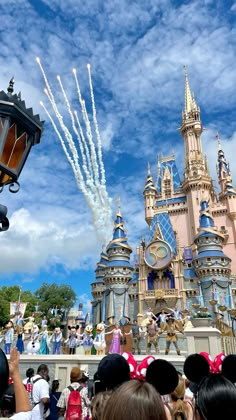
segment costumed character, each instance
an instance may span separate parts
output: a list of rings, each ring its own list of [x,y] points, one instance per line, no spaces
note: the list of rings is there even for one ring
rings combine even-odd
[[[41,328],[45,326],[47,326],[48,322],[45,314],[42,318],[41,323]]]
[[[47,325],[43,326],[41,331],[38,336],[39,342],[40,340],[40,345],[39,354],[49,354],[49,338],[47,329]]]
[[[175,321],[175,319],[171,317],[169,317],[166,323],[163,327],[161,331],[161,333],[165,331],[166,331],[167,335],[166,336],[166,345],[165,354],[167,355],[169,352],[170,346],[172,342],[174,346],[175,346],[177,354],[180,355],[180,350],[178,346],[177,332],[182,332],[180,333],[184,334],[176,324]]]
[[[115,328],[111,331],[105,333],[105,335],[109,334],[113,334],[111,343],[109,349],[109,353],[116,353],[120,354],[120,340],[123,335],[120,328],[119,329],[119,324],[115,324]]]
[[[96,334],[94,340],[94,347],[97,353],[97,355],[103,355],[105,351],[106,346],[105,335],[105,328],[103,323],[98,323],[96,329]]]
[[[24,326],[24,332],[27,334],[32,332],[34,325],[35,317],[33,312],[31,315],[31,316],[28,317],[23,320],[28,320]]]
[[[67,342],[69,349],[69,354],[75,354],[76,348],[79,344],[79,338],[77,332],[77,331],[79,328],[79,326],[68,326],[69,332],[69,334]]]
[[[126,332],[125,335],[131,335],[132,343],[132,353],[135,354],[136,349],[137,351],[138,352],[136,353],[141,354],[140,343],[142,331],[137,322],[137,320],[134,320],[130,330],[127,334]]]
[[[172,315],[174,318],[176,322],[176,326],[177,324],[180,329],[183,325],[182,315],[180,310],[179,310],[176,306],[172,312],[173,315]]]
[[[23,328],[24,323],[24,319],[22,314],[21,312],[17,315],[15,324],[16,328],[16,330],[18,333],[20,329]]]
[[[35,323],[32,327],[32,331],[31,333],[30,340],[27,345],[27,353],[30,354],[34,354],[38,353],[40,346],[40,344],[38,338],[39,329],[37,325]]]
[[[162,327],[166,323],[167,317],[167,315],[166,315],[164,310],[162,310],[157,319],[158,323],[158,324],[160,327],[161,329]]]
[[[154,346],[157,355],[159,352],[158,342],[159,338],[159,329],[156,323],[153,319],[149,319],[149,323],[146,327],[147,344],[146,349],[146,354],[150,354],[152,345]]]
[[[18,332],[16,344],[16,347],[19,353],[22,354],[24,351],[24,332],[23,327],[18,327]]]
[[[142,327],[146,327],[149,323],[149,320],[155,318],[153,319],[157,320],[157,318],[152,311],[150,307],[149,307],[147,311],[144,315],[145,318],[143,320],[141,324]]]
[[[53,344],[53,348],[52,353],[55,354],[59,354],[61,353],[62,337],[62,333],[60,327],[55,327],[54,331],[50,339],[50,342],[51,340]]]
[[[13,342],[14,334],[13,322],[11,321],[9,321],[6,325],[6,330],[4,334],[4,351],[6,354],[10,354],[11,346]]]
[[[86,355],[90,355],[91,353],[91,349],[93,345],[93,337],[92,333],[93,327],[92,325],[87,325],[85,328],[84,332],[82,335],[83,338],[82,343],[84,350],[84,354]]]

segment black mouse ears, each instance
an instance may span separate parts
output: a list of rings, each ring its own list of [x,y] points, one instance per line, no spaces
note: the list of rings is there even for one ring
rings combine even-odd
[[[150,363],[150,364],[147,368],[146,377],[146,381],[152,384],[161,395],[165,395],[169,394],[174,391],[177,386],[179,381],[179,377],[178,373],[176,369],[172,364],[165,360],[161,359],[157,359]]]
[[[229,355],[225,357],[219,356],[221,355],[217,355],[214,362],[201,354],[196,354],[191,355],[186,358],[184,365],[184,373],[188,379],[196,384],[198,384],[204,377],[210,373],[221,374],[229,380],[234,383],[236,382],[236,355]],[[215,368],[213,371],[212,367],[214,367],[215,362]]]
[[[9,370],[8,362],[4,352],[0,349],[0,398],[1,398],[8,386]]]

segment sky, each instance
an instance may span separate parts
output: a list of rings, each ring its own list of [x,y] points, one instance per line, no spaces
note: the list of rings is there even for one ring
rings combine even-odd
[[[76,68],[82,94],[90,117],[92,113],[87,70],[87,64],[91,64],[91,69],[97,117],[102,145],[102,159],[106,175],[106,192],[114,219],[119,197],[128,237],[135,255],[135,248],[147,229],[144,218],[143,191],[149,161],[152,174],[156,179],[157,155],[168,155],[174,151],[181,178],[183,173],[183,141],[178,130],[184,103],[184,80],[183,65],[187,66],[190,85],[200,109],[204,130],[202,137],[203,148],[208,158],[212,178],[217,187],[216,163],[217,159],[216,133],[218,133],[236,185],[236,167],[233,162],[236,151],[236,25],[236,1],[206,0],[173,1],[167,0],[106,0],[0,0],[1,47],[0,52],[0,90],[6,90],[10,79],[14,75],[16,93],[21,92],[22,100],[45,120],[44,131],[40,144],[33,148],[19,179],[21,187],[17,194],[11,194],[6,187],[1,195],[1,204],[7,205],[10,227],[8,231],[1,233],[0,276],[0,286],[17,284],[25,290],[36,291],[43,282],[67,283],[76,291],[77,303],[83,303],[85,311],[89,310],[90,294],[90,284],[95,278],[94,272],[103,244],[94,225],[94,214],[85,197],[78,187],[74,174],[46,112],[40,104],[41,100],[51,113],[51,106],[44,92],[45,82],[35,58],[39,57],[48,79],[63,120],[69,127],[69,119],[57,79],[59,74],[72,108],[80,110],[72,69]],[[107,221],[107,236],[112,239],[112,225]]]

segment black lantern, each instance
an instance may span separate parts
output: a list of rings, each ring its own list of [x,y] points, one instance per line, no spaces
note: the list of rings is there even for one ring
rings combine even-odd
[[[18,178],[23,168],[29,154],[32,146],[39,143],[43,128],[43,123],[38,115],[33,114],[32,108],[26,108],[25,102],[21,100],[21,95],[13,94],[14,81],[12,77],[7,90],[8,94],[1,90],[0,95],[0,192],[2,192],[4,186],[9,184],[9,191],[14,193],[19,191],[20,186],[18,182]],[[7,210],[5,206],[0,206],[0,221],[1,225],[0,230],[7,230],[9,226],[8,220],[6,217]]]

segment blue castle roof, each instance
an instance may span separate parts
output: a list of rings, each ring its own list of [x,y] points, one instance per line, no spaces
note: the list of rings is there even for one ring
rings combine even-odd
[[[180,189],[181,183],[174,156],[173,157],[169,159],[161,162],[159,165],[159,171],[157,181],[157,189],[158,193],[161,193],[161,186],[162,178],[164,174],[166,166],[167,168],[168,166],[169,171],[172,175],[173,180],[173,184],[174,192],[175,192]]]

